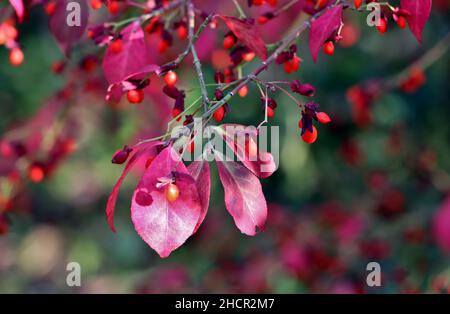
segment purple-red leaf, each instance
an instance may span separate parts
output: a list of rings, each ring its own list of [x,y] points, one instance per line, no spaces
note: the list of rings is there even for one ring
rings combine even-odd
[[[60,47],[66,55],[69,55],[71,49],[81,38],[84,33],[87,26],[89,11],[85,0],[61,0],[57,2],[55,10],[50,19],[50,29],[57,41]],[[71,7],[72,11],[66,9]],[[77,17],[77,16],[79,16],[79,21]]]
[[[124,180],[130,171],[137,162],[143,158],[149,158],[156,155],[155,145],[156,146],[161,142],[154,142],[135,148],[124,169],[123,172],[114,186],[112,191],[108,199],[106,209],[106,214],[108,223],[112,231],[115,232],[114,219],[115,206],[120,188]]]
[[[188,170],[191,175],[194,179],[196,184],[200,199],[201,205],[201,211],[200,216],[193,233],[195,233],[198,229],[204,220],[208,210],[210,199],[210,194],[211,184],[209,163],[206,159],[201,161],[194,161],[188,166]]]
[[[318,18],[312,22],[311,27],[309,38],[309,44],[311,55],[315,63],[320,50],[323,45],[330,37],[340,26],[342,22],[342,5],[338,5],[329,9]]]
[[[103,62],[103,70],[106,78],[110,85],[120,83],[128,77],[137,73],[142,73],[142,69],[148,66],[150,58],[149,50],[144,37],[144,33],[139,22],[133,22],[121,32],[122,48],[120,52],[113,52],[110,47],[107,48]]]
[[[172,147],[168,147],[161,152],[153,161],[144,174],[137,186],[133,196],[131,208],[131,217],[136,230],[143,240],[159,254],[163,258],[169,256],[171,252],[183,244],[193,233],[199,219],[202,207],[195,182],[178,155]],[[170,202],[166,197],[167,180],[171,175],[175,175],[176,179],[175,183],[179,190],[179,197]]]
[[[263,60],[267,59],[267,51],[266,46],[260,35],[256,26],[252,23],[246,20],[242,20],[234,17],[226,16],[220,16],[224,21],[228,27],[241,42],[246,46],[254,52],[257,56]]]
[[[260,178],[266,178],[272,175],[276,171],[277,167],[272,154],[268,152],[258,151],[257,156],[250,158],[247,144],[249,140],[253,141],[254,145],[257,145],[256,140],[257,134],[256,129],[247,129],[245,126],[236,124],[225,124],[220,126],[225,131],[223,137],[227,145],[233,150],[239,161],[241,161],[245,167],[251,171]]]
[[[14,9],[18,18],[18,21],[21,22],[23,21],[24,13],[24,8],[23,1],[21,0],[9,0],[9,1],[11,5]]]
[[[152,73],[160,73],[160,67],[156,65],[152,64],[148,64],[135,73],[132,73],[119,82],[115,83],[109,85],[107,90],[106,99],[107,100],[111,99],[118,102],[120,99],[123,93],[129,90],[137,88],[134,84],[130,83],[130,80],[135,81],[139,81],[143,79],[148,75]]]
[[[237,162],[227,161],[217,161],[218,172],[225,192],[225,205],[228,211],[232,216],[236,225],[242,233],[252,236],[256,234],[256,228],[263,228],[267,217],[267,204],[258,178],[246,168]]]
[[[409,27],[411,31],[419,42],[420,44],[422,41],[422,32],[428,19],[430,15],[432,4],[432,0],[401,0],[401,8],[408,11],[411,15],[406,17]]]

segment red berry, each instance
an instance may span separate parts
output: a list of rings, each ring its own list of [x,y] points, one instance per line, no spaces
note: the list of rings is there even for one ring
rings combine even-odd
[[[248,53],[244,53],[242,57],[244,61],[245,60],[247,62],[249,62],[253,60],[255,56],[255,53],[253,52],[246,52]]]
[[[252,5],[259,6],[263,5],[265,0],[252,0]]]
[[[166,197],[166,199],[170,202],[176,201],[178,199],[180,192],[180,191],[176,184],[172,183],[171,183],[167,185],[165,193]]]
[[[300,118],[298,125],[299,128],[302,129],[303,125],[302,119]]]
[[[325,54],[330,55],[330,56],[334,54],[334,43],[332,41],[328,41],[324,44],[323,49]]]
[[[56,1],[50,0],[52,1],[48,1],[45,5],[44,10],[47,15],[50,16],[54,14],[56,10]]]
[[[273,118],[275,113],[275,110],[272,108],[268,106],[267,109],[267,117],[269,118]]]
[[[326,124],[331,122],[331,118],[324,112],[316,112],[316,116],[317,120],[321,123]]]
[[[120,39],[115,39],[117,40],[113,40],[109,45],[110,50],[115,54],[117,54],[121,52],[122,50],[122,40]]]
[[[359,9],[362,3],[362,0],[354,0],[354,5],[356,9]]]
[[[386,19],[382,18],[379,21],[377,26],[376,26],[378,31],[380,34],[384,34],[387,30],[388,25]]]
[[[235,45],[236,41],[235,37],[232,35],[228,35],[224,37],[223,44],[224,49],[229,49],[233,47]]]
[[[216,110],[213,115],[214,119],[219,123],[223,120],[225,113],[225,108],[222,106],[217,109]]]
[[[158,45],[158,49],[161,54],[163,53],[169,48],[170,44],[168,41],[164,40],[160,40],[159,44]]]
[[[291,60],[285,62],[284,65],[284,69],[286,73],[290,74],[290,73],[298,71],[301,60],[296,54]]]
[[[274,7],[278,4],[278,0],[266,0],[266,2],[270,5]]]
[[[97,10],[101,8],[102,6],[102,1],[100,0],[91,0],[90,2],[92,9]]]
[[[16,47],[16,48],[11,49],[9,56],[9,60],[12,66],[18,66],[23,63],[24,57],[24,55],[21,49]]]
[[[175,120],[178,121],[180,121],[181,117],[182,116],[178,116],[182,113],[182,110],[179,108],[173,108],[172,111],[172,117],[174,118],[179,117]]]
[[[39,164],[35,163],[28,168],[28,176],[29,178],[32,182],[37,183],[42,182],[45,177],[45,172],[43,166]]]
[[[238,92],[239,96],[243,98],[244,96],[245,98],[248,93],[248,89],[247,85],[244,85],[244,86],[240,88]]]
[[[127,99],[130,103],[134,104],[138,104],[141,103],[144,98],[144,94],[143,90],[129,90],[127,93]]]
[[[169,86],[174,86],[176,84],[177,80],[177,74],[173,71],[169,71],[164,77],[164,79],[165,83]]]
[[[270,19],[266,16],[264,15],[260,15],[262,16],[259,16],[257,20],[258,24],[262,25],[266,24],[269,20]]]
[[[188,32],[186,26],[182,25],[177,28],[177,35],[179,38],[179,39],[183,40],[187,38],[188,34]]]
[[[309,130],[305,130],[304,134],[302,136],[303,141],[304,141],[309,144],[311,144],[315,142],[318,135],[317,130],[313,125],[313,130],[311,133]]]
[[[406,26],[406,19],[402,16],[400,16],[398,17],[396,22],[398,26],[402,29],[404,29]]]
[[[111,0],[108,5],[108,11],[109,11],[111,15],[117,15],[115,14],[119,13],[120,7],[119,2],[114,0]]]

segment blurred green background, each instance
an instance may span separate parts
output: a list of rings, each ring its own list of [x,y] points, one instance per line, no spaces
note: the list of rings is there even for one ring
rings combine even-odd
[[[214,165],[212,173],[212,194],[209,212],[199,232],[166,259],[162,259],[142,241],[134,229],[130,217],[130,198],[141,173],[130,175],[123,185],[116,208],[116,235],[109,230],[104,212],[107,197],[123,168],[110,162],[113,152],[125,144],[133,142],[142,129],[160,124],[158,113],[161,107],[148,100],[138,107],[123,103],[117,108],[106,105],[101,92],[81,92],[74,110],[79,120],[77,150],[63,161],[51,176],[39,184],[28,183],[25,177],[21,193],[25,199],[8,212],[9,231],[0,237],[0,293],[53,293],[214,292],[282,292],[286,293],[319,292],[367,292],[371,293],[450,292],[450,267],[448,254],[437,244],[433,229],[433,218],[450,190],[449,73],[449,57],[447,53],[426,69],[426,83],[411,95],[393,89],[375,101],[370,108],[374,118],[373,123],[365,128],[358,127],[352,119],[351,108],[345,96],[348,88],[367,79],[391,77],[406,67],[438,42],[449,30],[448,9],[434,12],[424,33],[424,42],[419,46],[408,30],[400,30],[394,24],[383,37],[364,24],[364,17],[347,20],[359,33],[359,41],[350,47],[337,47],[333,58],[320,54],[318,64],[312,64],[305,36],[299,40],[299,54],[303,59],[299,72],[288,76],[279,65],[261,76],[265,80],[299,79],[317,86],[316,100],[333,119],[333,124],[318,126],[319,138],[312,146],[301,141],[298,125],[301,110],[283,93],[274,94],[279,106],[269,125],[280,125],[280,168],[273,176],[261,181],[270,208],[266,229],[252,238],[241,234],[224,208],[223,193]],[[20,68],[10,67],[6,48],[0,48],[0,133],[2,138],[19,122],[28,119],[40,108],[43,102],[64,86],[69,74],[56,75],[50,71],[52,64],[63,57],[47,28],[45,16],[36,9],[19,29],[26,60]],[[249,85],[249,95],[243,99],[236,97],[230,102],[231,112],[223,121],[257,125],[263,118],[257,87]],[[382,287],[368,288],[365,283],[366,266],[369,261],[378,261],[382,269]],[[81,264],[82,287],[66,286],[66,264],[72,260]],[[181,86],[188,89],[196,79],[193,69],[188,66],[178,72]],[[100,50],[87,43],[75,51],[73,59]],[[207,82],[213,82],[214,69],[205,57],[203,61]],[[243,68],[245,73],[258,65],[256,60]],[[97,69],[93,77],[100,77],[101,69]],[[186,100],[196,99],[195,91]]]

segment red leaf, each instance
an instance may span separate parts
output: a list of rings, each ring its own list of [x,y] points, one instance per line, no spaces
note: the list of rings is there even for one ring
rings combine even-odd
[[[339,5],[329,9],[318,18],[312,22],[311,27],[309,38],[309,45],[311,54],[314,62],[316,62],[318,54],[321,49],[323,45],[330,37],[340,26],[342,22],[342,5]]]
[[[79,41],[84,33],[87,26],[89,11],[85,0],[62,0],[57,2],[55,10],[50,19],[50,29],[57,41],[59,45],[66,55],[68,55],[73,46]],[[78,3],[80,8],[80,25],[68,25],[68,20],[72,21],[68,14],[75,13],[75,11],[67,11],[68,5],[70,3]]]
[[[22,22],[23,21],[24,13],[24,8],[23,1],[21,0],[9,0],[10,3],[13,7],[15,11],[18,18],[19,22]]]
[[[271,153],[259,151],[256,158],[250,158],[245,146],[245,138],[237,139],[239,132],[242,136],[246,135],[248,139],[249,137],[256,141],[257,134],[255,129],[247,129],[245,126],[236,124],[225,124],[220,126],[225,132],[223,137],[228,146],[233,150],[238,159],[242,162],[244,166],[260,178],[266,178],[272,175],[275,171],[277,167]]]
[[[169,256],[171,252],[180,246],[192,235],[200,216],[202,208],[199,196],[195,182],[182,161],[179,160],[179,156],[172,147],[168,147],[161,152],[153,161],[142,177],[134,193],[131,208],[131,212],[132,220],[136,230],[143,240],[159,254],[163,258]],[[179,189],[180,193],[177,199],[171,202],[167,200],[165,193],[166,186],[160,186],[159,183],[165,178],[175,172],[177,178],[175,183]]]
[[[198,229],[202,223],[207,213],[209,205],[210,199],[210,194],[211,184],[210,173],[209,162],[205,160],[200,161],[194,161],[188,166],[188,170],[191,175],[195,180],[200,199],[201,205],[201,211],[200,216],[193,233],[195,233]]]
[[[159,74],[160,67],[156,65],[152,64],[148,64],[135,73],[132,73],[126,77],[120,82],[111,84],[108,87],[107,91],[106,100],[111,99],[118,102],[123,93],[131,89],[135,89],[135,87],[127,81],[130,80],[138,81],[145,78],[148,74],[155,73]]]
[[[104,74],[110,85],[120,83],[128,77],[137,73],[142,73],[142,69],[149,65],[148,64],[150,57],[148,47],[144,37],[144,33],[139,22],[134,22],[121,31],[122,38],[122,50],[119,52],[113,52],[109,47],[107,48],[103,62],[103,68]]]
[[[237,162],[227,161],[217,161],[218,172],[225,192],[225,205],[228,211],[232,216],[236,225],[242,233],[249,235],[256,235],[256,227],[263,228],[267,217],[267,205],[259,179],[246,168]]]
[[[432,4],[432,0],[401,0],[401,8],[407,10],[412,15],[406,17],[409,27],[411,31],[419,42],[420,44],[422,41],[422,32],[428,19],[430,15]]]
[[[108,199],[106,209],[107,220],[110,227],[113,232],[115,232],[114,219],[114,215],[115,207],[119,191],[122,184],[129,172],[137,162],[143,158],[148,158],[152,156],[157,155],[154,148],[161,142],[152,142],[148,144],[140,146],[139,148],[135,148],[126,165],[123,172],[114,186],[112,191]]]
[[[228,27],[234,34],[242,43],[252,50],[258,57],[264,60],[267,58],[267,51],[266,46],[260,35],[256,26],[248,21],[239,19],[234,17],[226,16],[220,16],[224,21]]]

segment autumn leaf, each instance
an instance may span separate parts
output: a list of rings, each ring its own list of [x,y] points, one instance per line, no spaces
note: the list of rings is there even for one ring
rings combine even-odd
[[[86,29],[88,20],[88,14],[89,10],[87,6],[86,1],[80,0],[62,0],[57,2],[55,10],[50,19],[50,30],[54,36],[63,52],[68,56],[71,50],[76,43],[80,40],[84,33]],[[68,20],[68,16],[67,5],[70,3],[78,3],[80,8],[80,25],[68,25],[67,18]]]
[[[18,18],[18,21],[21,22],[23,21],[24,13],[24,5],[22,0],[9,0],[9,1],[11,5],[14,9]]]
[[[202,207],[195,181],[189,173],[187,169],[174,149],[171,146],[164,149],[152,162],[137,185],[133,195],[131,209],[131,215],[134,226],[141,238],[163,258],[169,256],[171,252],[182,245],[193,233],[201,215]],[[175,200],[169,201],[166,195],[166,186],[163,184],[172,174],[175,178],[175,183],[179,190],[179,195]]]
[[[144,37],[144,33],[139,22],[134,22],[121,31],[122,48],[120,52],[113,52],[110,47],[107,48],[103,62],[103,70],[106,78],[110,85],[120,83],[128,77],[137,73],[142,73],[143,69],[148,66],[150,58],[148,47]]]
[[[224,188],[225,194],[225,205],[228,211],[232,216],[236,225],[242,233],[252,236],[256,234],[257,228],[263,228],[267,217],[267,205],[259,179],[250,171],[238,162],[228,161],[216,161],[220,179]]]
[[[188,166],[188,170],[191,175],[194,179],[196,184],[200,199],[201,205],[201,212],[200,216],[193,233],[195,233],[198,229],[204,220],[208,210],[210,199],[210,195],[211,183],[209,163],[208,161],[203,159],[202,161],[194,161]]]
[[[256,26],[252,23],[248,21],[229,16],[220,16],[224,21],[228,27],[240,41],[254,52],[257,56],[263,60],[267,59],[267,51],[266,46]]]
[[[401,8],[408,11],[411,15],[406,17],[410,30],[419,42],[420,44],[422,41],[422,32],[429,18],[431,10],[432,4],[432,0],[401,0]]]
[[[320,50],[323,45],[330,37],[340,26],[342,22],[342,5],[338,5],[329,9],[318,18],[311,23],[311,28],[309,38],[309,44],[311,55],[315,63],[317,61],[317,57]]]
[[[124,180],[130,171],[138,162],[144,158],[147,159],[156,155],[156,151],[155,147],[161,143],[157,141],[146,144],[144,144],[139,147],[134,149],[121,175],[118,180],[114,186],[112,191],[108,199],[106,209],[106,214],[108,223],[112,231],[115,232],[114,219],[115,206],[120,188]]]

